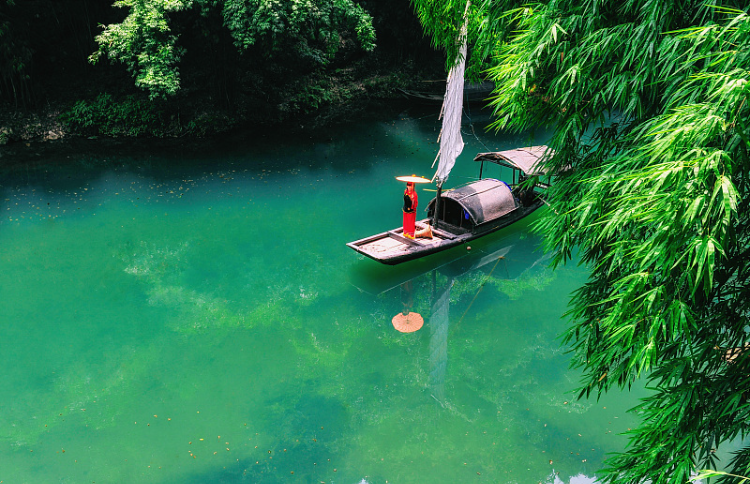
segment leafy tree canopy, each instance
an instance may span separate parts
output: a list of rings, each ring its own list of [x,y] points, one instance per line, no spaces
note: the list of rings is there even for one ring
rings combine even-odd
[[[123,22],[108,25],[96,39],[100,47],[91,57],[93,63],[104,57],[124,63],[134,76],[136,85],[149,91],[152,97],[161,97],[174,94],[179,90],[180,82],[178,64],[185,50],[178,46],[178,34],[173,32],[171,19],[177,12],[197,8],[203,16],[220,10],[224,25],[229,31],[237,48],[243,51],[255,46],[264,51],[269,59],[280,52],[312,59],[319,65],[325,65],[335,56],[343,35],[355,35],[361,49],[369,51],[375,48],[375,34],[370,15],[351,0],[148,0],[118,0],[114,6],[130,9]]]
[[[716,462],[715,452],[719,444],[744,437],[750,429],[750,334],[750,251],[748,89],[750,61],[750,21],[747,2],[680,0],[558,0],[529,4],[508,0],[487,0],[477,5],[470,27],[481,55],[474,58],[496,84],[494,107],[496,129],[525,130],[551,125],[555,133],[549,143],[555,154],[546,164],[563,172],[548,197],[552,207],[537,226],[558,263],[565,263],[576,249],[592,271],[588,283],[574,294],[569,314],[572,322],[563,340],[574,348],[574,365],[584,369],[582,397],[628,386],[645,377],[654,391],[638,408],[643,424],[631,432],[628,450],[610,459],[602,478],[612,483],[687,482],[695,469],[728,465]],[[413,0],[421,18],[438,45],[449,45],[448,25],[455,25],[460,2],[442,17],[436,1]],[[750,476],[750,448],[738,450],[727,469],[736,475]],[[724,473],[727,482],[737,478]]]
[[[424,30],[431,38],[435,47],[444,48],[446,52],[446,60],[448,70],[455,60],[460,46],[459,33],[466,17],[467,21],[468,42],[472,47],[467,60],[466,76],[470,78],[480,77],[484,62],[490,53],[492,35],[483,12],[478,1],[474,3],[463,0],[411,0]]]

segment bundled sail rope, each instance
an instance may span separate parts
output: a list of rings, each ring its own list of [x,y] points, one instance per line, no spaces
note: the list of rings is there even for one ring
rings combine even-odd
[[[492,151],[477,135],[475,131],[475,127],[469,110],[467,108],[465,111],[467,117],[469,121],[469,124],[471,128],[471,135],[473,135],[476,140],[482,145],[487,152]]]

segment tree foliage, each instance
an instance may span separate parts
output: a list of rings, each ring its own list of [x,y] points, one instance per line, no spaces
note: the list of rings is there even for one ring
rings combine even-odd
[[[174,32],[172,18],[180,11],[195,9],[205,16],[218,11],[237,48],[242,51],[255,47],[265,53],[266,59],[272,59],[280,53],[312,60],[319,65],[325,65],[333,59],[345,36],[354,36],[362,49],[369,51],[375,47],[375,34],[370,15],[351,0],[290,0],[119,0],[113,5],[129,9],[123,22],[107,25],[97,39],[100,48],[90,57],[94,63],[105,56],[125,64],[134,76],[138,86],[148,91],[153,98],[176,94],[180,87],[179,62],[184,50],[178,43],[179,34]]]
[[[288,48],[298,55],[313,58],[321,64],[325,64],[334,57],[339,47],[342,32],[354,32],[363,49],[372,50],[375,46],[375,38],[370,16],[359,6],[349,0],[336,0],[327,2],[307,0],[281,1],[264,1],[226,0],[223,9],[224,20],[233,37],[238,48],[245,49],[256,44],[262,44],[271,54]]]
[[[193,0],[165,0],[155,1],[133,0],[118,0],[113,6],[130,9],[130,13],[120,24],[109,24],[96,39],[100,46],[99,50],[91,56],[91,60],[96,63],[103,54],[124,63],[135,78],[136,85],[147,90],[155,96],[172,95],[179,89],[179,71],[176,65],[184,51],[177,46],[177,37],[171,30],[167,13],[180,11],[192,6]]]
[[[490,44],[488,40],[492,38],[479,0],[473,2],[465,0],[411,0],[415,10],[426,34],[430,36],[435,47],[445,49],[447,70],[455,60],[461,43],[458,38],[465,14],[468,21],[468,42],[472,47],[468,55],[466,71],[466,76],[470,78],[479,77],[485,61],[490,52]]]
[[[622,2],[561,0],[530,4],[488,0],[482,3],[475,22],[477,45],[491,55],[479,58],[496,84],[493,106],[498,129],[526,130],[549,125],[555,130],[549,143],[556,153],[546,164],[563,172],[548,197],[552,207],[537,226],[558,264],[568,261],[576,250],[591,269],[590,280],[573,295],[570,312],[571,324],[563,340],[574,348],[574,365],[584,369],[582,397],[628,386],[645,377],[654,391],[637,409],[643,424],[631,432],[629,449],[611,459],[602,476],[607,483],[687,482],[696,469],[719,466],[714,454],[719,445],[745,436],[750,429],[750,354],[749,349],[750,257],[748,90],[750,59],[750,20],[747,3],[670,0],[626,0]],[[738,450],[728,468],[734,475],[750,476],[750,448]],[[426,8],[420,16],[440,42],[443,27],[432,10]],[[418,8],[430,2],[415,1]],[[725,481],[737,479],[725,473]]]

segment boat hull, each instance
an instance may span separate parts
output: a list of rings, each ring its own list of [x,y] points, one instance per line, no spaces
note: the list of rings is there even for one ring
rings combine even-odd
[[[477,226],[469,232],[454,231],[450,225],[439,222],[437,227],[433,229],[433,239],[424,238],[410,239],[403,236],[403,229],[399,228],[347,243],[348,247],[372,259],[387,265],[394,265],[428,256],[457,246],[462,245],[506,227],[524,218],[532,213],[544,203],[539,199],[528,206],[522,206],[504,216]],[[424,225],[429,223],[430,219],[425,219],[417,223]]]

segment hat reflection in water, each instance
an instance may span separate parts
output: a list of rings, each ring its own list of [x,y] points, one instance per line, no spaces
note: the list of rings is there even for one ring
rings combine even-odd
[[[424,322],[423,318],[419,313],[410,312],[407,314],[399,313],[391,320],[395,329],[403,333],[408,333],[417,331],[422,327]]]
[[[413,293],[412,282],[411,280],[401,284],[401,296],[403,308],[400,313],[393,317],[392,322],[395,329],[403,333],[408,333],[417,331],[423,326],[424,322],[423,318],[419,313],[411,312],[410,310],[413,304]]]

